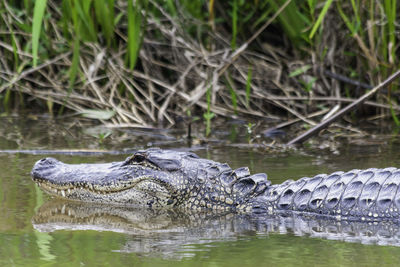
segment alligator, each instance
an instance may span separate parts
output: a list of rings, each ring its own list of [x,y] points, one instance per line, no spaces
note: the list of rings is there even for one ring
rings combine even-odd
[[[248,168],[244,167],[233,170],[228,164],[200,158],[195,153],[151,148],[146,150],[139,150],[125,160],[120,162],[89,164],[66,164],[53,158],[44,158],[35,163],[31,173],[32,178],[40,188],[51,195],[73,200],[140,207],[148,207],[152,209],[171,209],[202,211],[218,211],[269,215],[293,213],[299,213],[305,216],[334,218],[338,220],[359,221],[397,221],[400,217],[400,169],[392,168],[342,171],[329,174],[320,174],[313,177],[305,177],[298,180],[288,180],[280,184],[272,184],[264,173],[251,174]]]

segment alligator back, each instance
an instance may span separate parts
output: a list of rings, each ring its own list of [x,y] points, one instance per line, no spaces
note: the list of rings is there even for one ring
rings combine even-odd
[[[331,216],[347,220],[364,220],[368,221],[384,219],[395,219],[400,218],[400,192],[399,188],[400,182],[400,170],[395,168],[354,170],[346,172],[336,172],[329,175],[323,174],[310,178],[302,178],[296,181],[287,181],[279,185],[274,185],[265,191],[263,198],[263,205],[258,201],[254,205],[254,211],[265,212],[265,208],[269,213],[287,211],[294,211]]]

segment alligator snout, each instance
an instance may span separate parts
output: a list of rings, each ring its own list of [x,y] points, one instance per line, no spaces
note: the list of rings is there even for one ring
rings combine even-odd
[[[43,158],[36,162],[33,168],[32,172],[45,169],[54,167],[61,163],[61,162],[54,158],[49,157],[47,158]]]
[[[32,178],[37,180],[40,179],[40,180],[44,179],[49,176],[53,169],[54,172],[55,167],[61,164],[61,162],[53,158],[49,157],[48,158],[44,158],[36,162],[31,172]]]
[[[36,167],[49,166],[54,165],[58,163],[60,163],[60,161],[59,161],[54,158],[48,157],[49,158],[44,158],[36,162],[36,165],[35,163],[34,168]]]

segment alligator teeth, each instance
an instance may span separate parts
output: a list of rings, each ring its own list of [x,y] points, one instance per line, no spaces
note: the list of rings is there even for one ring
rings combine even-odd
[[[72,193],[71,192],[71,189],[69,187],[67,190],[68,194]]]
[[[65,196],[65,191],[63,190],[61,190],[61,194],[64,198]]]

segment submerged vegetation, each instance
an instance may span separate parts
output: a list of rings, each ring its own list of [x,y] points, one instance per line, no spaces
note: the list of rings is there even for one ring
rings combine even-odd
[[[214,115],[229,117],[235,116],[274,119],[295,119],[314,126],[316,119],[341,105],[352,102],[399,68],[399,20],[400,8],[396,0],[375,1],[371,0],[332,1],[310,0],[305,1],[291,0],[232,0],[228,1],[200,0],[167,0],[163,1],[149,0],[122,1],[114,0],[47,0],[25,1],[5,0],[0,3],[0,112],[8,112],[25,108],[45,110],[56,116],[71,111],[115,125],[153,125],[160,122],[171,124],[186,114],[196,114],[204,118],[209,133]],[[391,87],[375,96],[363,111],[371,119],[390,117],[399,125],[398,80]]]

